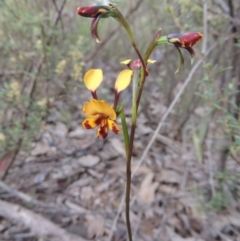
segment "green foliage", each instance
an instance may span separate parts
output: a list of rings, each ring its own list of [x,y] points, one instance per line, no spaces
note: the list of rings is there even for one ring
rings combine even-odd
[[[224,210],[228,205],[228,201],[224,195],[223,192],[216,192],[215,196],[211,198],[211,199],[207,204],[207,209],[217,212],[220,212]]]
[[[201,92],[199,91],[195,93],[197,96],[201,97],[203,101],[203,105],[208,107],[215,116],[215,122],[219,127],[219,133],[226,141],[230,151],[229,154],[234,154],[238,152],[240,147],[239,144],[239,138],[240,134],[239,121],[235,116],[235,113],[239,112],[239,107],[237,106],[233,97],[237,94],[236,88],[233,86],[236,86],[236,80],[233,78],[231,79],[225,84],[222,87],[222,89],[216,81],[216,79],[223,75],[228,74],[232,70],[232,66],[228,66],[226,67],[217,65],[217,64],[214,65],[210,62],[205,64],[205,73],[203,78],[199,82]]]
[[[69,3],[61,7],[62,1],[33,1],[29,0],[17,2],[12,0],[0,2],[0,49],[1,53],[0,64],[0,120],[1,124],[0,131],[0,152],[3,153],[8,150],[17,148],[20,144],[22,149],[29,149],[31,143],[33,139],[43,127],[43,122],[48,112],[48,107],[50,103],[54,103],[59,98],[68,98],[69,95],[79,89],[78,81],[82,80],[83,56],[86,50],[82,47],[86,42],[79,30],[79,25],[73,25],[73,14],[68,15],[68,11],[72,11],[72,7]],[[60,91],[64,94],[59,96]],[[87,22],[83,29],[88,25]]]
[[[216,175],[216,179],[218,179],[219,183],[219,188],[215,195],[210,199],[206,205],[206,208],[213,211],[220,212],[227,208],[230,204],[230,200],[228,194],[227,196],[226,190],[228,190],[233,193],[234,193],[237,199],[239,199],[240,195],[239,191],[237,187],[238,185],[238,181],[240,177],[240,174],[233,173],[227,172],[223,172],[225,173],[217,173]]]

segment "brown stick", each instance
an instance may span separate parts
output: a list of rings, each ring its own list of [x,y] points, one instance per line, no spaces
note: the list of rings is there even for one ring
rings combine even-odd
[[[33,232],[36,236],[41,237],[51,237],[51,241],[86,241],[86,240],[73,234],[71,234],[56,225],[50,221],[35,213],[29,210],[18,205],[12,204],[11,203],[0,200],[0,216],[18,223],[23,224]]]

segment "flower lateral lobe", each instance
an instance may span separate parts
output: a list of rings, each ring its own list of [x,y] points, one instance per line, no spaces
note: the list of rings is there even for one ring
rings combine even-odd
[[[115,133],[115,134],[119,134],[120,132],[120,130],[118,126],[113,120],[109,119],[108,120],[108,125],[109,129]]]
[[[91,92],[95,92],[100,85],[103,79],[103,74],[101,69],[92,69],[88,70],[84,76],[84,83],[87,89],[91,91]]]
[[[88,117],[82,122],[82,126],[86,129],[92,129],[98,126],[99,126],[97,133],[97,136],[102,138],[104,139],[107,137],[108,133],[108,129],[112,130],[112,131],[117,134],[121,131],[120,130],[118,126],[115,122],[116,118],[116,113],[112,107],[106,102],[103,100],[99,100],[93,99],[84,104],[83,109],[83,113]]]
[[[128,87],[130,83],[132,78],[133,72],[131,69],[125,69],[123,70],[119,73],[119,74],[115,83],[115,89],[117,93],[119,93],[124,90]]]
[[[92,117],[90,117],[86,118],[83,122],[82,124],[85,129],[91,129],[96,127],[101,124],[101,119],[99,115],[96,116]]]

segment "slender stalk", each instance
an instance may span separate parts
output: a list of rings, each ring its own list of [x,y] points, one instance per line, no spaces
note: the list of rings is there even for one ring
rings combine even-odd
[[[136,126],[136,122],[133,121],[132,123],[131,130],[130,139],[128,157],[127,155],[126,173],[126,179],[127,177],[126,184],[126,210],[125,208],[126,214],[126,222],[127,226],[128,234],[129,241],[132,241],[132,235],[130,219],[130,202],[131,184],[131,161],[133,146],[135,132]]]
[[[126,219],[127,227],[128,231],[129,241],[132,241],[132,235],[130,219],[130,203],[131,183],[131,162],[132,154],[134,139],[135,131],[136,127],[137,115],[137,87],[138,89],[137,82],[138,78],[137,80],[136,73],[133,77],[132,82],[132,121],[131,132],[130,136],[128,153],[127,157],[126,172],[126,179],[127,177],[126,186]]]
[[[121,24],[125,29],[130,39],[132,45],[141,62],[146,76],[148,75],[146,64],[146,62],[144,62],[143,58],[140,52],[137,47],[136,42],[134,38],[134,36],[130,27],[128,23],[121,13],[117,8],[117,7],[112,4],[110,4],[110,8],[111,6],[115,14],[115,19],[121,23]]]
[[[91,93],[94,99],[98,99],[97,96],[97,95],[96,91],[92,92]]]
[[[133,146],[136,127],[137,117],[137,112],[141,97],[146,77],[148,74],[146,66],[146,63],[149,57],[156,46],[157,44],[156,40],[158,39],[161,30],[160,29],[150,44],[143,59],[137,48],[134,41],[132,44],[142,63],[142,67],[140,71],[140,85],[138,93],[137,92],[137,82],[136,75],[134,75],[133,80],[133,86],[132,107],[132,123],[130,136],[128,153],[127,157],[126,174],[127,181],[126,186],[126,220],[128,233],[129,241],[132,241],[132,235],[130,219],[130,204],[131,182],[131,162]]]
[[[133,85],[132,108],[132,123],[129,144],[126,168],[126,179],[127,177],[126,186],[126,221],[128,233],[129,241],[132,241],[132,235],[130,219],[130,204],[131,182],[131,162],[133,146],[136,127],[137,117],[137,112],[141,97],[145,81],[145,79],[148,74],[146,63],[149,57],[156,46],[157,44],[157,40],[159,37],[161,31],[160,29],[154,37],[149,46],[143,59],[137,47],[132,34],[131,30],[126,22],[124,22],[123,26],[124,26],[131,40],[132,45],[136,52],[142,64],[142,66],[140,74],[140,85],[138,93],[137,92],[137,87],[138,89],[136,75],[134,75],[133,80]]]
[[[128,157],[129,149],[129,137],[127,125],[125,115],[123,108],[122,109],[120,113],[121,120],[123,133],[125,148],[126,153],[126,157]]]
[[[126,210],[126,221],[129,241],[132,241],[132,235],[130,219],[130,204],[131,182],[131,162],[133,146],[135,131],[136,127],[137,113],[137,81],[134,75],[133,79],[133,83],[132,112],[132,122],[131,129],[130,138],[128,143],[127,144],[125,139],[125,143],[126,151],[127,156],[126,171],[126,207],[125,212]],[[131,29],[129,25],[118,9],[114,6],[110,5],[114,10],[116,18],[121,24],[125,29],[131,41],[132,45],[142,64],[143,76],[147,75],[147,70],[146,65],[139,50],[138,49]],[[128,149],[126,146],[128,144]]]
[[[115,17],[122,25],[125,29],[131,41],[132,45],[142,64],[141,70],[140,81],[140,88],[137,94],[138,84],[135,74],[133,80],[133,85],[132,108],[132,121],[130,137],[128,145],[128,149],[126,146],[127,144],[125,139],[125,144],[127,156],[126,171],[126,179],[127,177],[126,186],[126,221],[129,241],[132,241],[132,235],[130,219],[130,204],[131,182],[131,162],[133,147],[135,133],[137,118],[137,112],[142,93],[146,76],[148,76],[148,72],[146,64],[149,57],[153,50],[157,44],[157,40],[160,36],[161,30],[157,32],[150,44],[143,59],[143,58],[137,46],[131,29],[129,25],[118,9],[114,5],[110,4],[115,13]]]
[[[158,44],[158,40],[161,34],[161,29],[159,29],[156,34],[155,34],[146,51],[143,59],[144,63],[148,63],[147,62],[151,54],[155,48]],[[139,105],[142,94],[145,81],[146,77],[147,76],[145,71],[143,70],[143,66],[140,71],[140,85],[138,94],[137,99],[137,111],[139,106]]]
[[[113,109],[116,110],[119,98],[119,92],[118,94],[115,90],[115,96]]]

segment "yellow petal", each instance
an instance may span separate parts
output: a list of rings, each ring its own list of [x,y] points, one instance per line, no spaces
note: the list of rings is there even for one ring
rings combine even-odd
[[[133,71],[129,69],[124,69],[126,70],[122,70],[119,74],[115,83],[115,89],[118,93],[122,91],[128,87],[131,81],[132,76],[133,72]]]
[[[105,117],[109,117],[110,119],[115,120],[116,118],[116,113],[112,107],[106,102],[103,100],[99,100],[93,99],[84,104],[83,109],[84,114],[85,114],[90,117],[95,117],[93,116],[101,115]]]
[[[100,115],[96,115],[98,116],[86,118],[82,123],[82,126],[86,129],[91,129],[96,127],[96,126],[100,125],[102,120],[102,116]]]
[[[131,62],[131,59],[126,59],[128,60],[125,60],[119,63],[127,65]]]
[[[156,60],[148,59],[147,62],[148,63],[152,64],[156,62]]]
[[[119,134],[120,133],[120,129],[117,124],[113,121],[109,119],[108,120],[108,125],[109,129],[113,131],[114,133]]]
[[[93,92],[98,88],[101,83],[103,79],[103,74],[101,69],[90,69],[89,72],[88,70],[84,76],[84,81],[86,88]]]

